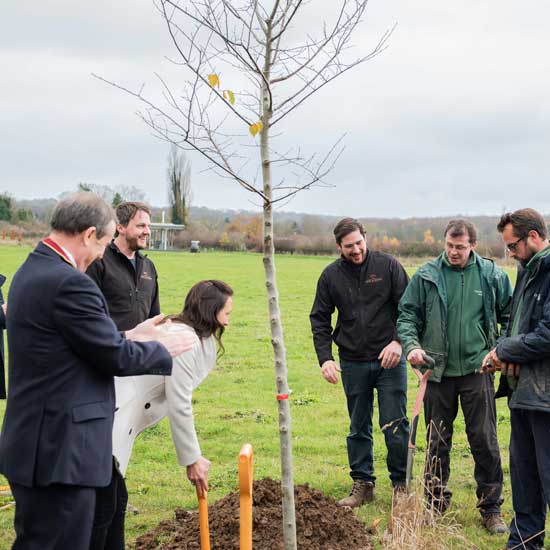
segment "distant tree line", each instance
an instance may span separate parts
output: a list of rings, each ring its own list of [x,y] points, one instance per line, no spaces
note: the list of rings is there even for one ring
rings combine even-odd
[[[177,223],[183,222],[186,227],[175,239],[175,245],[187,250],[192,240],[200,240],[202,247],[231,251],[262,251],[262,225],[259,213],[242,210],[216,210],[203,207],[190,206],[190,186],[187,186],[188,193],[180,194],[180,204],[178,208],[172,203],[164,207],[152,207],[152,221],[159,222],[163,219]],[[366,228],[369,247],[403,257],[434,257],[443,250],[443,233],[449,217],[430,218],[418,217],[404,219],[360,218]],[[279,253],[302,254],[337,254],[332,231],[340,217],[312,215],[290,212],[277,212],[275,216],[275,248]],[[18,200],[6,193],[0,195],[0,224],[17,225],[26,237],[40,236],[46,233],[49,220],[57,199]],[[496,258],[504,257],[505,251],[496,229],[498,216],[469,216],[478,229],[478,252],[484,256]],[[115,206],[124,200],[145,200],[144,192],[132,186],[118,186],[113,189],[106,186],[81,182],[76,189],[93,191]],[[167,174],[168,192],[172,184],[189,178],[189,168],[185,162],[178,161],[176,169],[171,172],[180,176],[172,178],[168,169]]]
[[[234,251],[261,251],[262,241],[260,215],[248,212],[220,211],[190,208],[190,225],[176,238],[176,245],[182,248],[187,248],[192,240],[200,240],[203,247]],[[443,249],[443,232],[449,218],[418,218],[400,219],[366,218],[361,220],[365,225],[369,247],[399,256],[408,257],[427,257],[439,255]],[[337,254],[332,230],[339,218],[332,216],[316,216],[304,214],[281,213],[275,216],[275,247],[278,252],[294,254]],[[496,230],[497,217],[484,216],[469,218],[477,225],[479,238],[478,250],[481,255],[496,258],[504,257],[505,252]]]
[[[0,195],[0,221],[10,222],[15,224],[19,224],[32,222],[34,217],[31,209],[16,205],[12,197],[9,194],[5,193]]]

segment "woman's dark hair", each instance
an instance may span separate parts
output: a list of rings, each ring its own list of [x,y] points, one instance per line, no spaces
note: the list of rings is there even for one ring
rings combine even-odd
[[[224,350],[222,342],[222,335],[224,331],[224,326],[220,325],[217,319],[217,315],[224,307],[228,298],[233,295],[233,291],[231,287],[224,282],[219,280],[202,280],[194,285],[189,291],[185,299],[184,306],[181,313],[169,316],[169,319],[178,322],[182,322],[194,328],[199,338],[203,339],[212,336],[213,334],[223,354]]]

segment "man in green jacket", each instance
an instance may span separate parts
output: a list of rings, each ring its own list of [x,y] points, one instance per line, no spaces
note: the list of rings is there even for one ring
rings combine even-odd
[[[453,423],[458,412],[459,399],[463,411],[467,435],[475,465],[474,474],[477,485],[478,507],[481,513],[483,525],[492,533],[505,533],[507,529],[500,512],[503,474],[497,437],[493,378],[476,374],[488,350],[493,348],[498,336],[498,324],[505,328],[509,318],[512,287],[506,274],[494,265],[493,261],[480,257],[475,251],[477,236],[475,226],[466,219],[450,220],[445,230],[445,251],[437,258],[421,266],[414,275],[399,304],[398,333],[405,355],[413,368],[424,368],[424,352],[434,358],[435,364],[425,396],[424,411],[427,428],[428,456],[425,472],[426,493],[430,506],[443,513],[450,504],[452,493],[447,487],[450,470],[450,451],[452,444]]]

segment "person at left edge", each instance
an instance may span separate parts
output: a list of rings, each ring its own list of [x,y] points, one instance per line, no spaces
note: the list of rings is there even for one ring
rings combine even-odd
[[[77,193],[58,203],[52,216],[50,235],[35,248],[14,276],[9,293],[10,312],[7,318],[9,357],[9,392],[0,440],[0,472],[6,476],[16,503],[14,521],[16,539],[13,546],[14,550],[88,550],[94,513],[96,488],[108,485],[112,474],[112,431],[115,402],[113,375],[171,374],[172,358],[193,346],[195,338],[179,338],[156,326],[161,316],[145,322],[124,334],[118,331],[108,315],[106,302],[96,285],[83,273],[91,262],[102,255],[114,232],[115,226],[112,209],[101,199],[91,193]]]
[[[106,248],[102,258],[97,259],[88,267],[86,274],[94,280],[105,297],[111,317],[120,331],[128,330],[143,321],[160,313],[158,281],[157,273],[153,262],[139,251],[147,247],[150,234],[150,209],[146,204],[139,202],[123,202],[115,210],[117,221],[115,238]],[[115,455],[111,483],[106,487],[98,488],[96,492],[96,505],[90,550],[125,550],[124,522],[128,501],[127,487]],[[115,389],[118,411],[121,399],[125,402],[129,397],[124,394],[134,389],[135,385],[148,384],[148,376],[132,384],[131,379],[115,377]]]
[[[3,332],[6,327],[6,305],[4,302],[3,296],[1,288],[7,278],[4,275],[0,274],[0,399],[5,399],[6,397],[5,375],[4,364],[4,341]]]

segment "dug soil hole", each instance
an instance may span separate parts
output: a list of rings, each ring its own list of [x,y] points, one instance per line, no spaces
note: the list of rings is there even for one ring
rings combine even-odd
[[[299,550],[372,550],[369,534],[364,524],[356,518],[351,510],[338,507],[335,500],[312,488],[307,485],[295,486],[295,498],[297,533],[297,546]],[[266,478],[253,483],[253,550],[283,550],[282,525],[281,490],[279,482]],[[176,509],[174,520],[163,521],[155,528],[137,539],[135,550],[200,550],[198,512]],[[232,493],[209,506],[210,541],[212,550],[239,550],[239,493]]]

